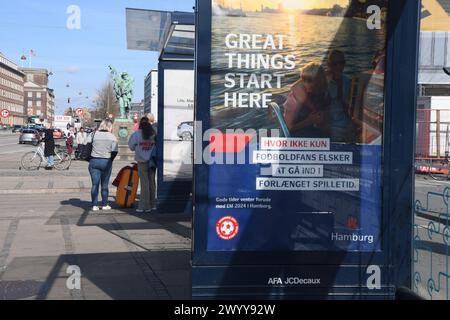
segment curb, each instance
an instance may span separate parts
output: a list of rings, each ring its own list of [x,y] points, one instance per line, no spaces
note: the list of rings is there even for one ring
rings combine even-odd
[[[88,188],[68,188],[64,189],[32,189],[26,190],[28,189],[14,190],[0,190],[0,195],[22,195],[26,194],[30,195],[37,194],[59,194],[80,193],[90,193],[92,189]],[[110,193],[112,193],[116,191],[115,189],[110,189]]]

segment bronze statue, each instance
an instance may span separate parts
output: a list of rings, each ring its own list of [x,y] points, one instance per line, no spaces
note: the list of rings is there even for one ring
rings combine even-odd
[[[119,74],[115,69],[109,66],[112,78],[114,82],[114,88],[117,100],[119,104],[120,108],[120,115],[121,119],[131,119],[130,116],[131,103],[133,98],[134,80],[127,72],[123,72]]]

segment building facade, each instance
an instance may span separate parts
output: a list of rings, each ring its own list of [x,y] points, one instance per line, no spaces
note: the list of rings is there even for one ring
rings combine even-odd
[[[442,69],[450,67],[450,32],[421,32],[420,45],[420,59],[419,82],[419,96],[450,96],[450,77]],[[446,108],[450,110],[450,103]]]
[[[18,66],[1,53],[0,54],[0,110],[9,110],[9,118],[1,118],[1,123],[11,125],[23,125],[26,121],[26,115],[24,111],[24,88],[25,74],[19,70]]]
[[[133,118],[136,114],[137,115],[139,119],[143,117],[146,114],[144,108],[144,101],[139,102],[141,103],[132,103],[131,105],[130,114]]]
[[[144,103],[144,109],[146,114],[150,113],[154,114],[157,120],[158,110],[158,70],[151,70],[147,76],[145,80],[145,87],[144,96],[145,94]]]
[[[27,68],[23,68],[22,71],[26,76],[26,81],[24,87],[24,107],[29,118],[30,117],[38,117],[45,123],[50,125],[54,122],[55,106],[55,98],[54,91],[48,88],[49,77],[49,73],[47,69]]]
[[[144,84],[144,109],[146,113],[150,113],[151,107],[151,72],[149,72],[145,79]]]

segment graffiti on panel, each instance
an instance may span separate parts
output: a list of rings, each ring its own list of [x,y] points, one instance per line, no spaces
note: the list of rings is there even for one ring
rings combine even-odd
[[[450,188],[446,187],[443,192],[424,192],[422,199],[416,201],[415,206],[416,221],[414,227],[414,288],[416,292],[426,298],[433,300],[449,300],[450,272],[449,260],[450,246],[450,214],[449,210],[450,194]],[[420,195],[420,185],[426,185],[426,180],[418,179],[418,189],[416,185],[416,194]],[[429,185],[437,186],[434,183]]]

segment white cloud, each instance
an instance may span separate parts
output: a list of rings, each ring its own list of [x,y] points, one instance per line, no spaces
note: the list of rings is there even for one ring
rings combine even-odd
[[[65,68],[65,72],[68,73],[74,74],[79,72],[80,70],[80,68],[76,66],[70,66]]]

